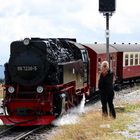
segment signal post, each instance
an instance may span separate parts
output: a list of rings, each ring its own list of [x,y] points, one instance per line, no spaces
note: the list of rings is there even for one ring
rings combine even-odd
[[[99,0],[99,12],[104,14],[102,15],[106,17],[106,32],[105,30],[106,38],[106,59],[109,63],[110,66],[110,61],[109,46],[109,39],[110,35],[109,30],[109,17],[112,16],[112,15],[115,11],[116,5],[115,7],[116,3],[115,0]]]

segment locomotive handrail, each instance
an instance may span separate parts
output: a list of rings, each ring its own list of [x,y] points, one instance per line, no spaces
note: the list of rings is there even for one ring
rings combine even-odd
[[[76,84],[76,82],[74,81],[70,81],[72,82],[68,82],[64,84],[54,85],[51,86],[47,85],[44,87],[48,90],[52,90],[55,89],[66,88],[66,87],[71,85],[75,86]]]
[[[74,86],[69,86],[71,87],[68,87],[60,91],[61,92],[65,92],[69,90],[74,88]]]

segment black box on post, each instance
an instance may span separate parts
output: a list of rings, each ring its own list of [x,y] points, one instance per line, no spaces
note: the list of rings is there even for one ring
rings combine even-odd
[[[114,12],[115,10],[115,0],[99,0],[99,11],[102,12]]]

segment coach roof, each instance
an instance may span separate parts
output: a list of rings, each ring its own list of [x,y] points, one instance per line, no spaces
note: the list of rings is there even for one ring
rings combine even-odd
[[[101,54],[106,53],[106,44],[83,44],[84,46],[91,49],[97,53],[97,54]],[[113,47],[110,45],[109,48],[109,52],[112,53],[113,52],[117,52],[117,50]]]
[[[117,50],[119,52],[140,52],[140,44],[113,44],[109,45],[111,46]]]

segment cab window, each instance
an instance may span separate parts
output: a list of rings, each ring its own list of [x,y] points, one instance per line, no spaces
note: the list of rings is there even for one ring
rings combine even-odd
[[[84,77],[84,82],[87,82],[88,80],[88,55],[86,51],[87,50],[81,50],[82,57],[84,70],[84,75],[83,79]]]

